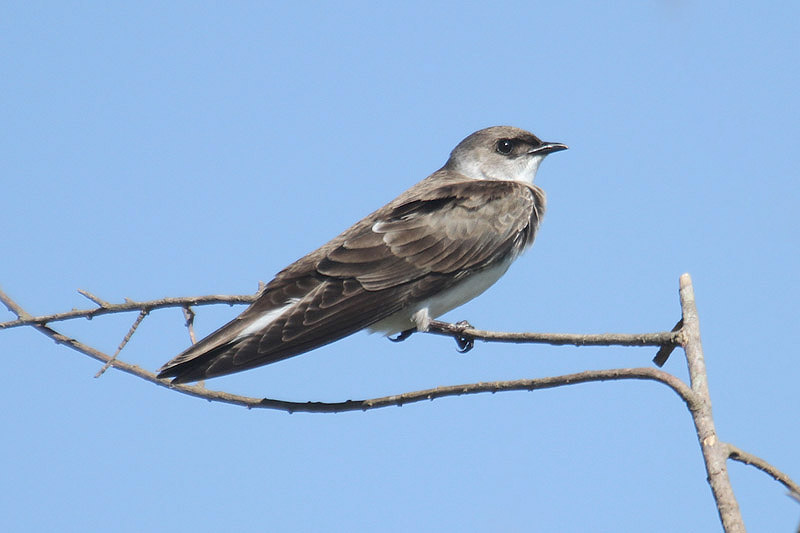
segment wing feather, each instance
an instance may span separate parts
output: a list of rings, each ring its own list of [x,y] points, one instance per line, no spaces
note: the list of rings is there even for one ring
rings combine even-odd
[[[544,209],[544,194],[538,187],[517,182],[466,179],[445,170],[424,180],[389,204],[356,224],[327,244],[284,269],[266,286],[254,304],[238,317],[166,364],[158,377],[175,377],[174,382],[185,382],[231,373],[287,358],[339,339],[373,324],[458,283],[463,278],[520,252],[531,243]],[[242,335],[247,326],[264,319],[270,313],[279,313],[260,330]]]

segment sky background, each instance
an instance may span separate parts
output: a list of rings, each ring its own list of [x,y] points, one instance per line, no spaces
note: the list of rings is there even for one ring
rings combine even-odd
[[[486,294],[444,317],[495,330],[590,333],[667,331],[679,317],[678,277],[688,271],[694,280],[718,435],[800,480],[798,312],[798,140],[800,136],[800,7],[794,2],[755,3],[651,1],[624,4],[508,1],[499,3],[337,4],[4,2],[0,8],[0,228],[0,285],[30,313],[43,314],[90,306],[75,290],[86,289],[109,301],[223,293],[244,294],[438,168],[461,138],[482,127],[509,123],[571,147],[544,162],[536,181],[548,193],[548,211],[534,247]],[[100,364],[23,327],[0,332],[0,355],[7,379],[0,393],[0,531],[36,531],[717,531],[719,524],[690,415],[674,393],[654,382],[606,382],[539,391],[452,398],[362,413],[300,414],[238,408],[181,395],[113,370],[94,380]],[[208,388],[295,401],[336,401],[380,396],[451,384],[550,376],[592,369],[650,365],[655,349],[485,345],[459,356],[451,339],[417,334],[401,345],[361,332],[335,344],[277,364],[207,382]],[[750,532],[794,531],[800,510],[780,485],[750,466],[728,463],[733,485]],[[180,309],[152,312],[120,357],[153,371],[189,344]],[[132,314],[57,324],[58,330],[112,353],[137,315]],[[206,335],[244,308],[197,308],[196,331]],[[664,369],[685,379],[685,362],[678,351]]]

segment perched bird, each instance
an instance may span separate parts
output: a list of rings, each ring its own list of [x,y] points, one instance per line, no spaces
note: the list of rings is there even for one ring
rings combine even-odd
[[[171,383],[185,383],[246,370],[294,356],[343,338],[364,328],[390,334],[427,330],[431,320],[480,295],[504,274],[512,262],[532,243],[545,209],[545,193],[532,183],[540,163],[550,153],[566,149],[567,145],[542,141],[533,134],[515,127],[495,126],[472,133],[455,147],[444,166],[381,208],[361,220],[324,245],[288,266],[262,289],[255,302],[236,318],[172,359],[159,370],[158,378],[174,378]]]

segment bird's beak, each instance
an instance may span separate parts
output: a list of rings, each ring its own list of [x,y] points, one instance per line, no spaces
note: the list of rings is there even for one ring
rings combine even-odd
[[[529,151],[528,154],[545,155],[555,152],[564,150],[568,149],[567,145],[561,143],[545,142],[537,147]]]

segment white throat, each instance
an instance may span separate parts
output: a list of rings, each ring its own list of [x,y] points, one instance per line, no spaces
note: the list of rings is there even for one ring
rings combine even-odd
[[[475,158],[471,158],[461,162],[456,169],[459,172],[472,179],[506,180],[533,183],[540,164],[546,155],[536,155],[528,157],[520,157],[514,160],[503,160],[502,164],[495,164]]]

